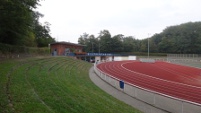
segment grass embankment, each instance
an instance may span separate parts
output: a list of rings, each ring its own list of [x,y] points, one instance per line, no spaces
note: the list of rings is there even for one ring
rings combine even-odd
[[[11,112],[21,113],[22,112],[27,113],[29,112],[48,113],[52,112],[57,113],[63,112],[64,113],[127,113],[136,113],[140,112],[107,94],[101,90],[96,86],[92,83],[89,77],[89,70],[92,65],[89,63],[74,59],[65,57],[50,57],[48,58],[34,58],[30,59],[18,60],[6,61],[0,62],[0,87],[1,85],[0,94],[0,112],[4,113]]]

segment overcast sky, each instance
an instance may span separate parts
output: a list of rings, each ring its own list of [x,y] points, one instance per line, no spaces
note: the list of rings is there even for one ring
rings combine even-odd
[[[112,36],[119,34],[123,34],[125,36],[133,36],[138,39],[143,39],[153,35],[153,34],[162,32],[166,27],[174,25],[178,25],[182,23],[190,22],[201,21],[201,10],[200,3],[201,5],[201,0],[46,0],[40,2],[41,6],[38,6],[38,11],[44,15],[44,17],[40,19],[42,23],[46,21],[50,23],[51,35],[58,41],[67,41],[75,43],[78,43],[78,38],[84,33],[92,34],[97,37],[99,32],[104,29],[109,30]]]

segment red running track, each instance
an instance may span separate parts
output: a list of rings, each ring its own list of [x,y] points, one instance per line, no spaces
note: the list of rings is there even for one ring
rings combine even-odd
[[[143,88],[157,92],[174,97],[182,99],[196,103],[201,104],[201,69],[185,66],[173,64],[165,62],[145,63],[144,63],[137,61],[117,61],[113,62],[109,62],[98,64],[97,67],[99,69],[103,72],[109,74],[109,75],[129,83]]]

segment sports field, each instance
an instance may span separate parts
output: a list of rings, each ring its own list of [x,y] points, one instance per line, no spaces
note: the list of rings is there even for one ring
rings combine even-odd
[[[180,65],[164,62],[159,61],[154,63],[148,63],[137,61],[118,61],[114,62],[110,62],[104,63],[98,65],[98,68],[105,73],[106,73],[113,77],[124,81],[131,84],[147,89],[163,94],[173,97],[186,100],[192,102],[196,103],[201,104],[201,69]]]

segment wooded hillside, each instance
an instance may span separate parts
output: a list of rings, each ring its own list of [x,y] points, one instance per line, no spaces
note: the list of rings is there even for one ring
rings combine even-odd
[[[162,33],[156,34],[151,37],[149,37],[149,46],[150,52],[155,53],[171,53],[188,54],[192,53],[197,54],[201,54],[201,22],[190,22],[179,25],[171,26],[170,26],[164,29]],[[78,40],[79,44],[82,44],[87,46],[84,48],[86,52],[116,52],[147,52],[148,50],[148,38],[141,40],[134,38],[136,37],[130,36],[125,36],[121,34],[115,35],[114,34],[113,38],[108,30],[102,30],[104,31],[100,31],[99,36],[97,37],[93,36],[95,35],[90,35],[86,33],[80,36]]]
[[[167,28],[163,30],[163,32],[159,34],[155,34],[151,39],[151,46],[149,47],[153,47],[158,48],[154,50],[154,48],[150,49],[154,52],[160,52],[175,53],[201,53],[201,22],[193,22],[195,23],[190,22],[189,23],[185,23],[180,25],[167,27]]]

